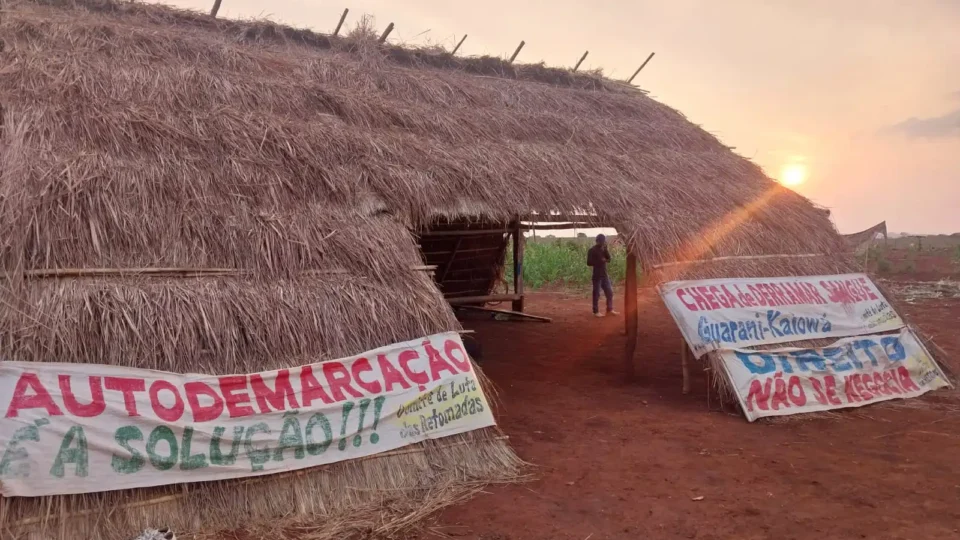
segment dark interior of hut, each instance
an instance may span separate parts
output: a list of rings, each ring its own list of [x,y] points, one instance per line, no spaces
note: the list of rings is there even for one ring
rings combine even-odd
[[[432,271],[436,284],[469,332],[468,314],[476,316],[478,311],[509,320],[550,322],[549,317],[524,312],[524,291],[523,274],[524,252],[524,232],[532,230],[558,230],[575,228],[613,226],[592,215],[553,215],[520,217],[508,223],[482,219],[477,217],[439,218],[416,233],[424,264]],[[626,290],[624,298],[625,333],[627,340],[624,361],[625,377],[633,377],[633,357],[636,349],[637,329],[637,261],[634,253],[628,252]],[[480,361],[480,344],[470,338],[471,356]],[[508,262],[513,265],[509,280],[506,266]],[[512,249],[512,257],[508,260],[508,249]]]

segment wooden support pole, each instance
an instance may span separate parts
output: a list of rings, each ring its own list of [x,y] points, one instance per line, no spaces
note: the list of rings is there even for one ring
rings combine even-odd
[[[632,251],[628,251],[626,263],[626,279],[624,297],[625,306],[626,342],[624,360],[624,375],[627,380],[632,380],[635,375],[634,360],[638,339],[638,310],[637,291],[638,287],[637,278],[637,261],[636,256]]]
[[[524,252],[524,239],[522,226],[518,218],[513,233],[513,251],[514,293],[520,297],[512,302],[513,311],[519,312],[523,312],[524,304],[523,264]]]
[[[572,71],[576,72],[582,63],[586,58],[588,55],[589,51],[585,51],[574,67]]]
[[[451,55],[455,55],[467,37],[466,33],[457,44],[453,50],[452,49]]]
[[[378,41],[378,43],[383,44],[386,40],[388,36],[392,31],[394,28],[394,23],[390,22],[388,25],[385,29],[383,33],[380,37]]]
[[[467,297],[447,298],[447,302],[452,305],[473,304],[478,304],[492,302],[514,301],[518,299],[517,295],[509,294],[504,295],[487,295]]]
[[[690,378],[688,362],[689,362],[689,350],[686,342],[684,338],[680,338],[681,354],[682,378],[682,393],[686,395],[690,393]]]
[[[520,52],[523,47],[524,47],[525,43],[524,41],[521,41],[517,48],[508,61],[509,64],[512,64]]]
[[[216,17],[222,2],[222,0],[215,0],[210,13],[211,17],[215,18]]]
[[[639,73],[647,64],[651,60],[655,54],[653,51],[647,58],[628,80],[627,83],[630,84]]]
[[[472,306],[457,306],[456,309],[504,314],[524,319],[547,323],[553,322],[551,318],[527,314],[520,312],[505,310],[500,310],[491,308]]]
[[[343,25],[350,9],[345,8],[332,34],[333,36],[337,36]]]

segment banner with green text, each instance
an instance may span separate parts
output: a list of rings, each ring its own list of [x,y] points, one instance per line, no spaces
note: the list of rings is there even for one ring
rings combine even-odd
[[[9,497],[85,493],[272,474],[367,456],[427,440],[463,433],[496,424],[458,333],[445,333],[377,349],[354,357],[256,374],[219,376],[175,373],[102,365],[0,361],[0,494]]]

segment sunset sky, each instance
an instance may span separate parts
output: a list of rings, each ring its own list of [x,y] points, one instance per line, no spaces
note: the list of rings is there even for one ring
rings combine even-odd
[[[677,109],[766,170],[771,177],[790,181],[792,188],[831,209],[840,232],[855,232],[886,219],[890,232],[949,233],[960,229],[960,0],[766,0],[587,1],[583,0],[455,2],[436,0],[224,0],[219,16],[233,18],[262,17],[322,32],[331,32],[344,8],[349,8],[348,27],[366,13],[375,17],[378,30],[394,22],[390,42],[418,45],[429,43],[451,48],[464,33],[469,35],[459,55],[510,55],[522,39],[527,42],[517,62],[543,62],[555,66],[572,66],[585,50],[590,51],[585,68],[601,68],[611,78],[627,78],[653,50],[657,54],[636,80],[651,96]],[[213,0],[166,0],[174,5],[208,11]]]

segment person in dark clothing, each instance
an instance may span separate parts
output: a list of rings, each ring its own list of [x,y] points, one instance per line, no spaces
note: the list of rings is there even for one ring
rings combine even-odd
[[[607,271],[607,265],[611,261],[611,257],[607,248],[605,235],[599,234],[596,238],[596,244],[588,251],[587,258],[587,265],[592,267],[592,283],[593,287],[592,296],[592,304],[593,312],[596,317],[604,317],[599,312],[599,300],[601,289],[606,297],[606,316],[618,315],[613,306],[613,289]]]

